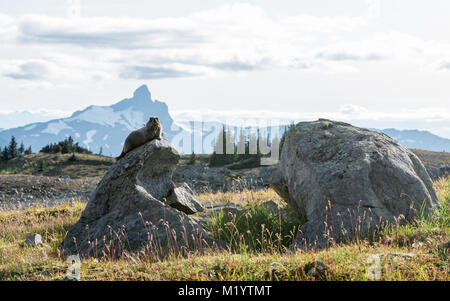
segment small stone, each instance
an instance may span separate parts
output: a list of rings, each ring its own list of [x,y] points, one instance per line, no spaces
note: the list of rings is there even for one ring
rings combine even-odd
[[[327,266],[323,263],[319,261],[316,262],[307,264],[306,266],[308,270],[308,271],[306,275],[312,277],[318,277],[323,276],[325,271],[327,268]]]
[[[421,242],[414,242],[412,245],[413,248],[418,249],[422,247],[423,247],[424,244]]]
[[[279,215],[283,218],[287,218],[288,215],[286,209],[283,208],[274,201],[272,199],[261,204],[260,206],[265,207],[266,207],[269,212],[275,215]]]
[[[25,241],[25,244],[30,247],[33,247],[38,245],[42,245],[42,236],[39,234],[33,234],[29,236],[28,236]]]
[[[81,277],[78,275],[74,275],[72,276],[67,276],[62,280],[65,281],[81,281]]]
[[[193,214],[204,211],[204,207],[198,201],[195,197],[193,192],[189,186],[184,182],[181,186],[175,187],[173,192],[166,199],[166,204],[174,208],[187,214]]]

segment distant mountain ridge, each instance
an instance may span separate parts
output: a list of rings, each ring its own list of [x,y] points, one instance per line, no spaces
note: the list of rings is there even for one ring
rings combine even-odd
[[[49,120],[57,118],[61,118],[65,116],[63,112],[56,113],[44,112],[17,111],[15,112],[4,113],[0,112],[0,131],[11,128],[14,128],[22,126],[26,124],[41,122],[45,122]]]
[[[436,151],[440,152],[445,151],[450,152],[450,139],[448,139],[438,136],[427,131],[415,130],[400,130],[392,128],[378,130],[380,129],[372,129],[378,131],[384,133],[394,139],[407,148],[421,149],[425,150]]]
[[[32,123],[25,126],[5,130],[0,132],[0,145],[5,146],[11,137],[14,135],[19,142],[23,141],[24,145],[31,145],[34,152],[38,151],[44,146],[49,143],[54,143],[62,140],[68,136],[72,136],[74,140],[94,152],[98,152],[102,149],[103,154],[113,156],[119,154],[122,149],[124,140],[130,132],[145,125],[150,116],[158,116],[163,125],[166,138],[171,139],[173,135],[171,128],[174,121],[169,114],[167,105],[157,100],[152,100],[150,92],[144,84],[136,90],[131,98],[124,99],[113,105],[109,106],[98,106],[92,105],[83,110],[74,112],[70,117],[52,120],[45,122]]]
[[[116,156],[121,152],[124,140],[130,132],[144,126],[150,116],[158,116],[164,126],[164,135],[178,148],[181,153],[212,153],[214,144],[223,125],[219,122],[202,122],[200,129],[194,125],[199,123],[194,121],[180,122],[174,121],[169,113],[168,106],[163,102],[152,100],[151,93],[146,85],[142,85],[134,92],[132,97],[124,99],[110,106],[90,106],[82,110],[74,112],[70,117],[55,119],[44,122],[35,122],[23,126],[0,131],[0,146],[6,146],[13,135],[19,143],[23,142],[26,146],[31,145],[34,152],[38,152],[44,145],[61,141],[70,136],[82,146],[87,148],[97,154],[101,148],[104,155]],[[450,151],[450,139],[443,138],[426,131],[412,130],[382,129],[384,130],[372,129],[386,134],[399,142],[406,147],[435,151]],[[286,126],[281,126],[273,130],[269,127],[267,131],[272,134],[276,132],[280,138]],[[239,133],[240,128],[231,126]]]

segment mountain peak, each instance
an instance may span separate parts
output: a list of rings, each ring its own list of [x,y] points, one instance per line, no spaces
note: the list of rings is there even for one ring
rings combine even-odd
[[[142,85],[134,91],[133,98],[146,98],[151,99],[151,94],[146,84]]]

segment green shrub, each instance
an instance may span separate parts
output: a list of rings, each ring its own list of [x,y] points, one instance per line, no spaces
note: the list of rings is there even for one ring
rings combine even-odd
[[[77,158],[74,152],[71,157],[70,156],[68,160],[72,162],[77,161]]]
[[[233,163],[227,167],[232,170],[236,170],[250,168],[255,168],[260,166],[260,161],[261,161],[260,157],[255,155],[254,157],[240,161]]]
[[[291,243],[296,234],[299,224],[299,222],[292,212],[288,211],[289,218],[283,218],[281,214],[272,212],[265,206],[254,204],[249,206],[240,215],[226,214],[222,211],[214,215],[209,226],[213,236],[217,239],[229,242],[231,250],[245,252],[251,251],[266,252],[283,252]]]
[[[80,146],[79,146],[78,142],[74,144],[74,141],[70,135],[68,138],[64,139],[64,140],[54,144],[49,144],[43,147],[40,151],[40,152],[47,153],[60,153],[64,154],[73,152],[87,154],[92,154],[92,152],[87,149]]]
[[[189,158],[188,165],[195,165],[196,161],[196,156],[194,152],[193,152]]]
[[[218,154],[215,152],[211,155],[209,163],[210,168],[211,167],[218,167],[227,165],[232,163],[236,161],[235,160],[236,156],[233,154]]]

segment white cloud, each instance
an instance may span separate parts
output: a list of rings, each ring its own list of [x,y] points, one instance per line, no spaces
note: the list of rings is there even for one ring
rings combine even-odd
[[[58,110],[39,110],[35,111],[31,110],[29,111],[20,111],[22,112],[14,111],[0,111],[0,128],[4,129],[17,127],[32,123],[39,122],[43,122],[54,119],[70,116],[71,113]]]
[[[390,112],[371,110],[364,107],[353,104],[343,104],[337,111],[309,112],[286,112],[251,110],[253,111],[215,110],[173,110],[171,113],[175,119],[183,121],[191,120],[208,121],[226,120],[228,118],[257,119],[263,118],[266,119],[274,119],[298,121],[303,120],[311,120],[321,118],[328,118],[338,120],[367,120],[371,121],[384,120],[392,120],[399,121],[421,119],[431,122],[440,122],[450,120],[450,111],[445,108],[426,108],[415,110],[409,110],[407,109],[395,112]]]
[[[305,15],[301,15],[299,16],[289,16],[282,19],[282,24],[291,29],[306,32],[331,33],[350,31],[363,27],[367,26],[367,20],[361,17],[348,17],[344,16],[328,17],[321,17]]]
[[[65,18],[42,15],[26,15],[18,20],[19,38],[22,42],[28,43],[49,44],[66,44],[84,47],[105,47],[133,49],[134,48],[158,48],[170,46],[175,47],[179,47],[186,43],[201,40],[201,37],[195,34],[192,27],[190,19],[178,18],[172,18],[149,20],[144,20],[128,18],[95,17],[89,18]]]
[[[113,75],[123,78],[146,79],[208,75],[224,72],[237,71],[248,71],[276,66],[325,71],[354,71],[341,63],[317,61],[312,55],[307,54],[310,44],[320,35],[334,34],[353,30],[366,24],[364,18],[342,17],[316,17],[304,15],[275,18],[270,18],[262,8],[247,4],[233,4],[192,14],[186,17],[145,19],[101,17],[83,18],[65,18],[42,15],[26,15],[14,20],[14,26],[18,29],[17,42],[40,48],[43,53],[47,51],[63,53],[67,57],[72,56],[63,64],[57,64],[50,58],[35,58],[46,61],[34,66],[35,72],[29,71],[30,62],[22,62],[14,67],[14,72],[2,73],[7,77],[24,80],[38,80],[54,74],[59,78],[65,78],[67,74],[61,77],[62,70],[55,70],[62,66],[73,74],[69,79],[77,76],[76,68],[65,63],[75,60],[80,60],[80,49],[88,62],[90,73],[95,70],[104,75]],[[98,58],[108,64],[98,64]]]
[[[0,75],[7,78],[17,80],[21,80],[26,82],[25,87],[53,87],[57,85],[69,86],[72,81],[79,81],[105,79],[111,79],[116,78],[112,72],[116,72],[113,65],[100,59],[95,59],[87,58],[82,56],[56,53],[50,53],[38,59],[24,59],[0,60]]]
[[[450,60],[448,61],[442,61],[437,63],[437,68],[441,70],[450,70]]]
[[[361,62],[379,63],[388,60],[406,61],[432,71],[448,70],[448,57],[450,45],[442,42],[426,40],[400,32],[375,32],[367,18],[346,16],[322,17],[306,15],[271,17],[260,7],[248,4],[231,4],[181,17],[142,19],[123,17],[106,17],[66,18],[43,15],[26,15],[15,19],[0,13],[0,37],[16,38],[14,42],[36,50],[36,57],[0,63],[1,74],[12,79],[31,82],[27,85],[58,85],[74,81],[107,79],[150,79],[201,76],[211,76],[225,72],[242,72],[274,68],[290,68],[312,71],[334,73],[357,72]]]
[[[17,29],[16,27],[15,20],[11,17],[5,14],[0,13],[0,41],[6,42],[12,40],[16,37],[17,33]]]
[[[2,66],[6,66],[6,68],[4,67],[3,75],[12,79],[17,79],[34,80],[46,78],[48,75],[50,66],[45,61],[41,60],[31,60],[27,61],[6,61],[2,62]]]

